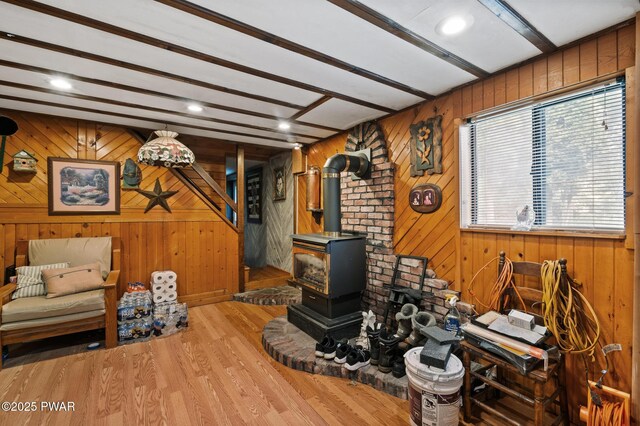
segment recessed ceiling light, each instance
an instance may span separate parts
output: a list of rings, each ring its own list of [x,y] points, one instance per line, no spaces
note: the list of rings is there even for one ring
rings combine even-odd
[[[55,78],[50,80],[50,84],[55,87],[60,89],[64,89],[67,90],[72,88],[72,86],[67,80],[60,78]]]
[[[189,104],[187,108],[188,108],[189,111],[196,112],[201,112],[203,111],[203,107],[199,105],[195,104]]]
[[[440,34],[448,36],[458,34],[467,28],[469,24],[466,19],[461,16],[451,16],[441,21],[438,25],[436,29]]]
[[[302,146],[302,144],[298,143],[294,143],[293,145],[293,149],[296,149],[297,150],[301,148]]]
[[[283,130],[287,130],[291,127],[289,123],[287,122],[281,121],[283,122],[279,122],[278,127],[279,129]]]

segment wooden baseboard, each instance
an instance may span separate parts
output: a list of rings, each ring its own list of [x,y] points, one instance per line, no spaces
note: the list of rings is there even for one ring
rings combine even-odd
[[[192,295],[180,296],[178,299],[179,302],[186,303],[188,307],[192,307],[197,306],[215,303],[232,300],[232,294],[226,294],[226,290],[217,290],[211,292],[201,293]]]

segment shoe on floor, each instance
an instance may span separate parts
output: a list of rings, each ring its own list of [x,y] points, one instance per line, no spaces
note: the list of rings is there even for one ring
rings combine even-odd
[[[376,365],[378,364],[379,354],[380,352],[379,347],[379,343],[378,339],[383,326],[379,323],[375,323],[373,327],[367,325],[367,334],[369,341],[369,348],[371,355],[371,364]]]
[[[335,346],[336,344],[334,340],[331,336],[327,335],[325,335],[320,343],[316,343],[315,350],[315,356],[318,357],[324,357],[327,351],[327,348],[333,346],[333,351],[335,352]],[[334,354],[333,356],[335,356],[335,353]]]
[[[333,338],[329,337],[329,341],[327,345],[325,345],[324,349],[324,353],[323,358],[329,360],[333,360],[336,356],[337,349],[342,346],[347,344],[347,339],[342,339],[338,341],[334,340]]]
[[[379,354],[378,367],[379,371],[386,374],[392,371],[392,367],[393,361],[396,355],[398,343],[400,342],[400,338],[396,335],[389,332],[383,328],[379,336]]]
[[[347,355],[347,359],[344,365],[345,368],[350,371],[355,371],[361,368],[370,364],[371,355],[369,351],[361,349],[354,349]]]
[[[406,375],[406,368],[404,360],[404,356],[398,356],[394,359],[393,364],[392,371],[392,375],[397,378],[400,378]]]
[[[353,350],[355,349],[355,347],[350,345],[347,343],[343,344],[341,344],[337,347],[336,352],[334,359],[335,362],[339,364],[343,364],[346,362],[348,354]]]

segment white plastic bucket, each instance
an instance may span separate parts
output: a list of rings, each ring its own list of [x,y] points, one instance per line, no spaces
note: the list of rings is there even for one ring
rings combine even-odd
[[[457,426],[459,422],[459,411],[461,404],[461,395],[460,390],[463,384],[464,368],[461,361],[455,355],[451,355],[445,370],[425,365],[420,363],[420,354],[422,347],[410,349],[405,355],[405,362],[409,385],[410,417],[411,426]]]

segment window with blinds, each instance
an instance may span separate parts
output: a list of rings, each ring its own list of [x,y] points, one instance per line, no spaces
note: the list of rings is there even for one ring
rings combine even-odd
[[[542,102],[474,118],[460,128],[461,220],[462,227],[510,228],[516,224],[516,215],[526,206],[533,208],[535,215],[534,229],[618,232],[624,230],[625,220],[625,84],[623,78],[592,88]]]

